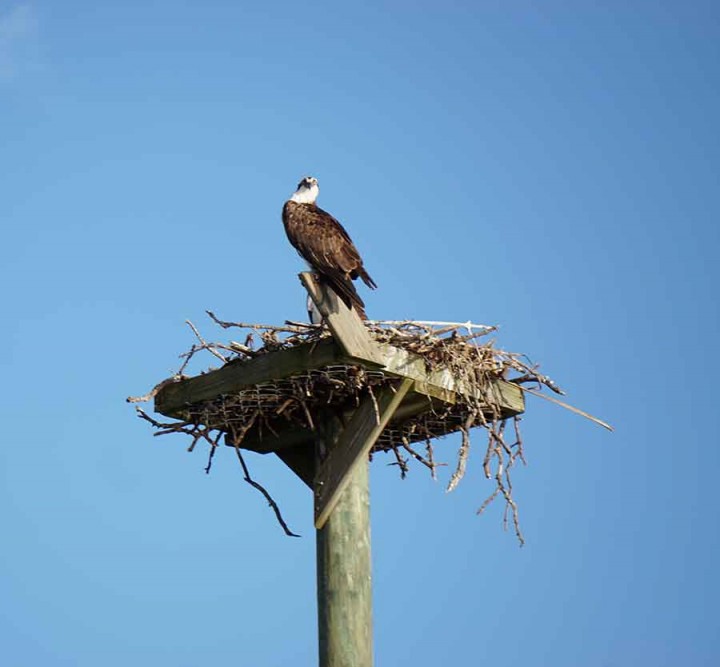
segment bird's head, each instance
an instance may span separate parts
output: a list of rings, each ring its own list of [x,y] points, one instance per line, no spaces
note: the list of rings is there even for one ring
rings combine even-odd
[[[309,176],[302,179],[299,183],[296,191],[291,198],[291,200],[297,203],[303,203],[314,204],[318,196],[319,192],[318,180],[313,177]]]

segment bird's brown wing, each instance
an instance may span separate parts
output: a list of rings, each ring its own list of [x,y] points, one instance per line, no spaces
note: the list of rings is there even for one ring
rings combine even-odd
[[[369,288],[375,289],[377,286],[364,268],[362,259],[357,249],[349,235],[341,223],[330,214],[319,207],[312,205],[311,210],[318,218],[323,219],[328,238],[332,239],[335,252],[334,258],[342,269],[348,273],[352,279],[361,278]]]
[[[339,221],[315,205],[287,202],[283,211],[283,219],[289,240],[302,256],[328,283],[349,307],[355,306],[359,313],[364,313],[364,305],[351,280],[359,276],[372,288],[375,284],[364,269],[361,258],[349,235]]]

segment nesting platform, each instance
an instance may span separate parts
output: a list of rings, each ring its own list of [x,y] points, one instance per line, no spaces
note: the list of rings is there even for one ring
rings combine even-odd
[[[443,364],[443,354],[424,355],[374,337],[355,313],[347,308],[332,292],[318,283],[311,273],[300,277],[328,325],[331,335],[321,336],[249,358],[230,361],[219,369],[164,385],[155,396],[155,410],[163,415],[215,429],[226,433],[226,444],[265,454],[274,452],[316,493],[316,520],[342,489],[342,481],[353,464],[374,451],[388,450],[396,444],[431,440],[464,428],[474,410],[474,425],[513,417],[524,411],[524,393],[517,384],[502,379],[502,369],[483,362],[475,368],[462,357],[459,365]],[[328,440],[331,429],[333,445],[327,450],[317,448],[318,440]]]
[[[467,395],[448,369],[427,370],[423,357],[389,344],[378,344],[376,348],[379,363],[350,356],[333,337],[272,352],[244,361],[234,361],[217,370],[171,384],[159,391],[155,399],[155,411],[169,417],[200,423],[227,431],[233,427],[242,430],[254,414],[255,422],[245,433],[240,447],[260,453],[277,453],[291,448],[312,446],[317,436],[313,416],[335,411],[345,422],[357,407],[360,395],[371,390],[376,396],[384,388],[397,389],[406,379],[410,386],[374,445],[374,450],[387,450],[397,441],[416,442],[445,435],[458,430],[465,420]],[[523,393],[515,383],[497,380],[486,387],[487,419],[508,418],[524,411]]]

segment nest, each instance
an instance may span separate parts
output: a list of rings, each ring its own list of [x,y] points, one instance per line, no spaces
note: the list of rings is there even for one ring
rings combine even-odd
[[[523,543],[516,504],[512,496],[511,471],[518,461],[526,463],[519,425],[520,414],[508,414],[496,387],[500,380],[522,387],[523,392],[537,393],[544,387],[562,395],[563,391],[524,356],[498,349],[490,335],[495,328],[467,323],[403,321],[366,322],[374,341],[391,345],[422,359],[426,372],[448,374],[462,390],[462,400],[445,401],[427,396],[415,396],[415,404],[398,413],[376,441],[370,456],[386,453],[392,456],[391,465],[397,466],[401,479],[407,475],[412,461],[426,467],[435,479],[438,467],[447,464],[436,462],[435,447],[436,440],[459,430],[462,440],[446,491],[452,491],[464,476],[471,446],[470,433],[472,427],[482,427],[486,436],[482,465],[485,476],[494,482],[492,491],[478,509],[479,514],[499,495],[505,500],[504,525],[512,523],[519,542]],[[240,448],[259,450],[252,443],[283,431],[312,439],[328,414],[341,415],[351,412],[368,394],[378,407],[375,397],[386,387],[397,386],[397,375],[362,365],[341,363],[304,371],[184,407],[176,422],[158,422],[138,407],[138,415],[157,428],[155,435],[182,433],[190,437],[189,452],[202,440],[209,445],[207,473],[224,434],[235,448],[247,481],[265,495],[286,533],[293,536],[269,492],[251,477]],[[326,327],[290,322],[278,326],[222,321],[209,311],[210,318],[223,329],[239,329],[245,334],[242,342],[207,342],[192,323],[188,322],[198,341],[182,356],[183,362],[177,373],[142,397],[127,399],[131,402],[149,401],[168,384],[186,378],[186,370],[199,352],[212,353],[223,365],[240,364],[267,354],[304,345],[321,345],[331,337]]]

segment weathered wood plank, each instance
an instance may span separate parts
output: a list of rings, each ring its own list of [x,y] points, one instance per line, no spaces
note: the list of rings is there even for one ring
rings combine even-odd
[[[328,453],[327,457],[318,470],[315,479],[315,527],[319,530],[324,525],[350,479],[352,469],[366,459],[373,445],[413,384],[412,380],[404,379],[396,389],[385,386],[374,401],[370,395],[364,398]]]
[[[510,416],[520,414],[525,411],[525,399],[524,394],[520,387],[514,383],[501,380],[498,380],[488,389],[493,395],[495,403],[501,407],[504,416]]]
[[[451,403],[456,403],[458,394],[482,399],[483,397],[464,384],[461,379],[456,378],[448,368],[444,368],[428,371],[422,357],[409,351],[387,344],[379,344],[384,364],[384,372],[416,380],[415,391]],[[495,398],[505,411],[516,414],[524,411],[524,398],[522,390],[515,384],[501,380],[496,380],[492,389]]]
[[[376,345],[369,332],[356,312],[345,305],[329,287],[319,284],[312,273],[305,272],[300,274],[300,279],[331,331],[335,339],[348,357],[381,366],[383,362]]]
[[[329,339],[318,342],[299,345],[292,348],[261,355],[246,361],[232,362],[218,369],[168,385],[159,391],[155,399],[155,411],[168,416],[176,416],[176,412],[191,404],[243,389],[249,386],[286,378],[306,371],[320,368],[345,361],[342,351],[333,340]]]

